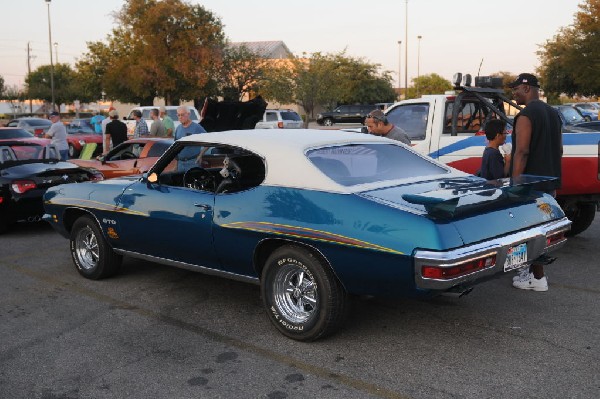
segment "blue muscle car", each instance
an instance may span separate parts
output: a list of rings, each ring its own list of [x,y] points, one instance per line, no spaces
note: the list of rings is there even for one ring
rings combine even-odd
[[[331,334],[341,325],[347,306],[348,294],[381,295],[432,295],[447,292],[463,294],[477,281],[523,267],[540,256],[563,245],[570,223],[552,197],[533,190],[531,185],[545,178],[525,176],[518,182],[508,180],[488,181],[453,169],[426,157],[399,142],[369,135],[336,131],[308,130],[269,130],[233,131],[195,135],[176,141],[144,176],[113,179],[95,183],[68,184],[50,188],[45,196],[45,220],[70,241],[72,258],[81,276],[95,280],[117,274],[123,255],[259,284],[266,311],[278,331],[293,339],[309,341]]]

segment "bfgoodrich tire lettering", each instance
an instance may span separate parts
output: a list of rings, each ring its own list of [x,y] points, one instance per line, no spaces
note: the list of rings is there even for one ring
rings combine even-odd
[[[74,263],[79,273],[83,276],[89,279],[100,279],[112,276],[118,272],[122,261],[122,257],[116,254],[108,244],[94,219],[89,216],[82,216],[75,222],[71,231],[70,242],[71,255]]]
[[[261,281],[261,292],[264,306],[271,321],[281,333],[293,339],[303,341],[310,341],[327,336],[337,330],[343,322],[347,303],[347,296],[343,288],[327,264],[308,250],[295,246],[286,246],[278,249],[267,260]]]

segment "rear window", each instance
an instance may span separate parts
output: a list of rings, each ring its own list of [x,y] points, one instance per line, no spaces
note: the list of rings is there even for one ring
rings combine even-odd
[[[35,136],[33,134],[23,129],[0,129],[0,139],[26,138],[30,138]]]
[[[346,186],[382,181],[402,179],[420,176],[438,175],[448,173],[448,169],[414,153],[403,147],[391,144],[354,144],[343,146],[329,147],[311,150],[307,153],[307,157],[320,171],[339,184]]]
[[[291,111],[287,111],[285,112],[281,112],[282,121],[283,120],[289,120],[296,121],[300,121],[302,120],[300,116],[295,112]]]

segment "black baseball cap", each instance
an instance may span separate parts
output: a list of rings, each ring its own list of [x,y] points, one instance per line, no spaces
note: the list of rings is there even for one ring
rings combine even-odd
[[[523,84],[535,87],[540,87],[538,80],[533,74],[527,73],[521,73],[514,81],[508,84],[508,88],[513,88]]]
[[[59,112],[53,111],[55,112],[51,112],[50,115],[51,116],[60,116]]]

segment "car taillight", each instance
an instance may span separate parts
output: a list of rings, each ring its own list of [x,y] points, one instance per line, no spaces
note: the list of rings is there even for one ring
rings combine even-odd
[[[560,232],[548,235],[546,238],[546,247],[551,246],[560,242],[566,239],[565,236],[565,232],[563,231],[564,232]]]
[[[282,121],[279,121],[277,124],[278,128],[282,129],[283,127],[284,129],[284,125]]]
[[[494,266],[496,262],[496,254],[490,255],[478,259],[472,260],[449,267],[435,266],[430,266],[426,265],[422,267],[421,271],[424,278],[436,279],[440,280],[451,279],[465,275]]]
[[[11,187],[14,192],[20,194],[22,194],[28,191],[36,188],[36,183],[32,181],[28,180],[16,180],[12,182]]]
[[[44,131],[43,129],[34,129],[34,134],[37,136],[42,136]]]

